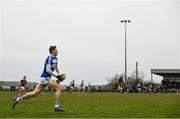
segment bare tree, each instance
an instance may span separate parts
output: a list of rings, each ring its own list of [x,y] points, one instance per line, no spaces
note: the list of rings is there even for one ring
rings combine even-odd
[[[108,79],[108,81],[109,83],[107,84],[113,88],[117,89],[119,85],[124,85],[124,82],[123,77],[124,79],[124,74],[118,74],[116,73],[112,78]]]
[[[131,74],[129,79],[127,80],[130,80],[129,83],[130,81],[132,86],[137,86],[139,84],[143,84],[143,82],[145,75],[144,77],[144,72],[138,72],[138,78],[136,75],[136,71],[133,71]]]
[[[129,77],[128,75],[126,82],[124,79],[124,74],[117,74],[117,73],[113,76],[111,77],[113,78],[109,78],[108,81],[109,83],[107,84],[113,88],[117,89],[119,85],[125,87],[129,85],[133,86],[137,86],[139,84],[143,84],[144,77],[144,73],[142,72],[138,72],[138,77],[136,77],[136,71],[133,71]]]

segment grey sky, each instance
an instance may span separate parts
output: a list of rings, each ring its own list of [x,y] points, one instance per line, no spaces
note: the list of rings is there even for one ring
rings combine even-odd
[[[89,81],[93,84],[107,84],[106,77],[110,77],[116,73],[124,73],[124,24],[120,23],[120,20],[126,18],[133,20],[128,26],[128,73],[131,73],[135,68],[135,62],[138,61],[140,70],[145,72],[146,80],[150,79],[150,68],[180,68],[180,0],[147,0],[143,1],[137,0],[130,0],[126,1],[120,0],[102,0],[94,1],[88,0],[82,1],[58,0],[60,1],[50,0],[43,1],[41,0],[15,0],[11,1],[7,0],[1,0],[1,80],[19,80],[22,74],[26,74],[31,81],[39,81],[45,59],[48,55],[48,49],[50,45],[57,45],[60,51],[59,58],[59,65],[61,72],[66,72],[68,77],[66,81],[62,84],[67,84],[74,79],[78,84],[81,80],[85,80],[86,85]],[[154,76],[155,80],[159,82],[161,77]]]

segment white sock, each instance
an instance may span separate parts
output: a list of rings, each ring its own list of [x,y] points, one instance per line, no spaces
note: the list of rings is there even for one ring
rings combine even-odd
[[[57,108],[61,106],[58,104],[54,106],[56,107],[54,108]]]
[[[23,96],[19,96],[21,97],[17,97],[16,101],[18,101],[18,102],[23,99]]]
[[[20,100],[18,96],[16,100],[16,101],[20,102],[18,101]]]
[[[56,108],[60,107],[60,101],[58,100],[55,101],[55,106],[54,107]]]

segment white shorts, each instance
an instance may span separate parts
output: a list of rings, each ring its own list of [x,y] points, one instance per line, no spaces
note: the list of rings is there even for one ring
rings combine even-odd
[[[42,77],[38,83],[43,84],[41,85],[46,85],[52,80],[51,77],[44,77],[43,79]]]

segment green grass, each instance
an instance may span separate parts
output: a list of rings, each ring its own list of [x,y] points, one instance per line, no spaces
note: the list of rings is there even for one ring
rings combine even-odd
[[[99,118],[107,117],[105,118],[123,117],[127,118],[128,117],[159,117],[157,118],[173,117],[180,118],[180,94],[130,94],[108,93],[62,93],[61,104],[68,110],[65,112],[53,112],[54,98],[54,94],[49,92],[45,92],[41,93],[38,97],[36,97],[20,102],[17,106],[15,110],[11,110],[11,105],[12,97],[18,93],[16,92],[4,92],[0,91],[0,118],[9,117],[7,118],[14,117],[29,117],[34,118],[32,117],[57,118],[55,117],[62,118],[80,117],[87,118]]]

